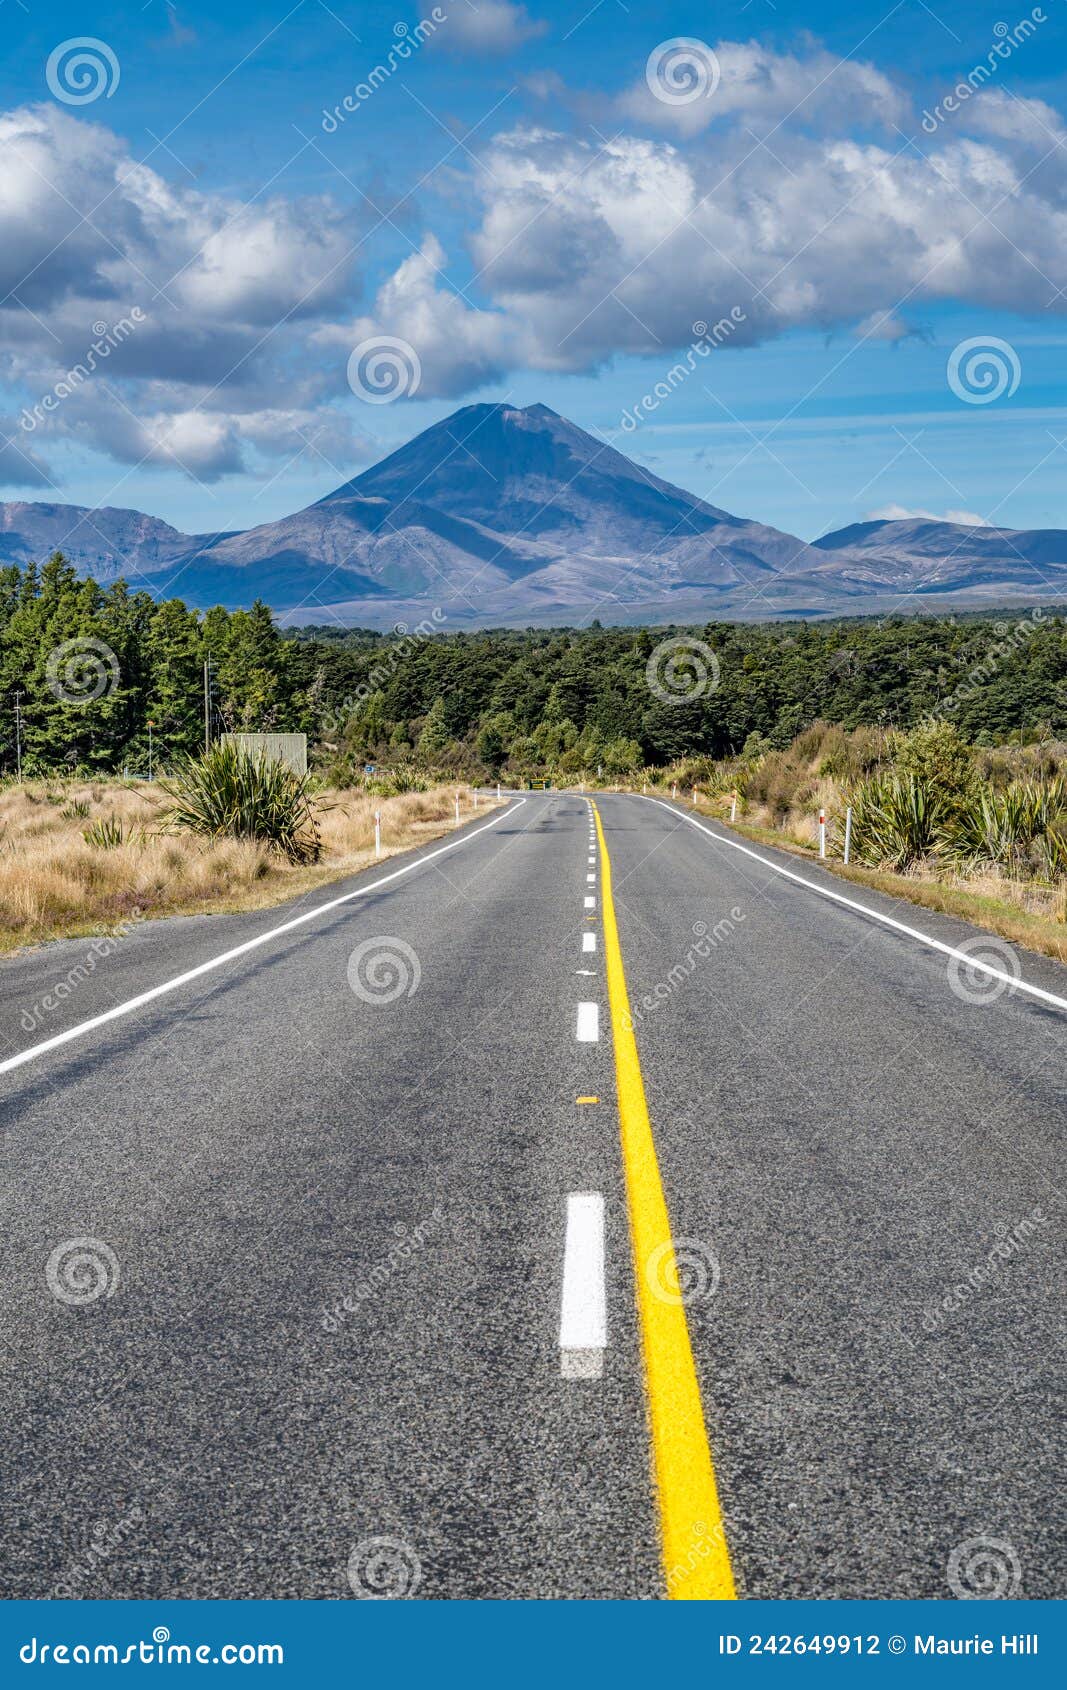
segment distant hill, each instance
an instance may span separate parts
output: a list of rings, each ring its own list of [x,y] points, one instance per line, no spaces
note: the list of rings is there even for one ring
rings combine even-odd
[[[27,503],[0,505],[0,559],[22,563],[61,548],[81,572],[105,581],[122,574],[160,596],[179,596],[192,605],[238,608],[262,597],[289,623],[331,620],[374,628],[419,621],[437,607],[446,627],[567,623],[591,619],[622,623],[874,613],[915,606],[915,598],[963,607],[1002,602],[1046,603],[1067,587],[1067,535],[1057,530],[1018,532],[923,520],[861,522],[810,544],[767,525],[732,515],[668,483],[543,405],[482,404],[464,407],[315,504],[282,520],[237,533],[189,537],[142,512]]]

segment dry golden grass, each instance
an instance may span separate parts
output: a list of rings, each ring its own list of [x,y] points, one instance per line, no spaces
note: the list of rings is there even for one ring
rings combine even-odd
[[[455,786],[383,799],[358,790],[325,792],[315,802],[323,844],[323,860],[311,867],[293,867],[261,845],[236,839],[209,843],[193,835],[160,833],[167,800],[150,784],[103,781],[35,782],[0,787],[0,951],[52,938],[105,932],[140,917],[263,907],[361,869],[374,861],[374,810],[382,811],[383,857],[439,837],[454,827]],[[114,821],[123,828],[123,843],[110,849],[87,842],[83,833],[97,822]],[[461,786],[461,821],[475,814],[470,790]],[[497,807],[481,797],[478,811]]]

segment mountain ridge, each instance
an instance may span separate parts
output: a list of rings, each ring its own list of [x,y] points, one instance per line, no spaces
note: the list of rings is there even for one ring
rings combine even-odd
[[[107,582],[123,574],[158,597],[179,596],[200,609],[219,602],[235,609],[263,597],[286,624],[328,616],[373,627],[420,620],[432,607],[446,612],[446,626],[558,624],[598,617],[618,622],[697,621],[711,616],[756,619],[874,613],[901,599],[986,607],[997,599],[1039,603],[1067,589],[1067,532],[970,527],[922,518],[857,522],[811,542],[719,508],[673,485],[545,406],[517,407],[498,403],[463,406],[300,512],[244,531],[189,536],[140,511],[17,502],[0,506],[0,561],[24,564],[61,548],[80,571]]]

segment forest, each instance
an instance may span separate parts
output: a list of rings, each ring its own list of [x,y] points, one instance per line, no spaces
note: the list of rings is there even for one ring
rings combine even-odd
[[[149,751],[159,767],[204,744],[205,668],[210,732],[232,729],[304,731],[310,736],[316,768],[333,783],[352,783],[368,762],[446,770],[470,776],[618,777],[688,757],[726,758],[740,755],[749,740],[780,750],[814,722],[906,729],[930,719],[952,722],[963,740],[980,747],[1067,737],[1067,619],[1055,608],[976,615],[910,615],[828,622],[729,623],[712,620],[693,628],[574,628],[449,632],[444,612],[388,635],[329,627],[281,631],[262,602],[245,611],[193,611],[176,598],[161,604],[121,580],[106,586],[81,578],[58,553],[43,565],[0,569],[0,769],[6,774],[147,772]]]

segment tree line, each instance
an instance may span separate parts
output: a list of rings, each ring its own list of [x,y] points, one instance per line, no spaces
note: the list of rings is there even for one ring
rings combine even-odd
[[[953,721],[963,739],[982,746],[1039,734],[1067,735],[1067,620],[1053,609],[974,615],[751,624],[710,621],[699,627],[439,631],[436,622],[393,634],[315,627],[283,632],[261,601],[246,611],[192,610],[178,599],[160,603],[121,580],[106,586],[81,578],[59,553],[43,565],[0,569],[0,769],[11,775],[21,751],[24,772],[146,770],[150,727],[157,761],[165,762],[203,745],[204,665],[208,663],[211,729],[306,731],[320,766],[336,779],[357,778],[365,762],[411,762],[459,771],[565,774],[598,769],[611,776],[693,755],[738,755],[751,735],[782,748],[814,721],[907,728],[931,717]]]

